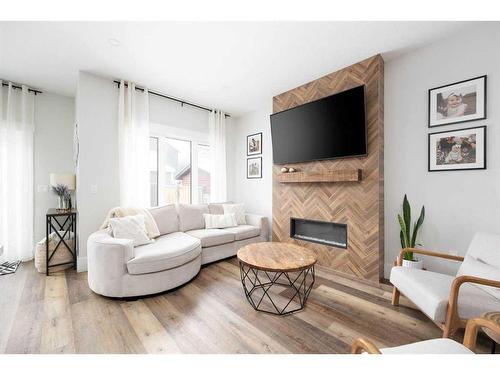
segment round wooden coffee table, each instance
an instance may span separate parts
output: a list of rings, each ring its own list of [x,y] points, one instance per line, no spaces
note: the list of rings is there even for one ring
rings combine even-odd
[[[264,242],[246,245],[238,251],[237,255],[239,262],[241,279],[246,298],[252,307],[256,310],[279,315],[286,315],[303,309],[315,281],[314,266],[318,260],[312,251],[303,247],[294,244],[275,242]]]

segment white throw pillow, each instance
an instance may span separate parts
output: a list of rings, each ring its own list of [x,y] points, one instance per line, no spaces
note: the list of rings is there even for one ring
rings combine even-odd
[[[237,224],[240,225],[244,225],[246,224],[245,213],[244,204],[242,203],[240,204],[223,204],[224,214],[229,214],[234,213],[236,217]]]
[[[144,215],[138,214],[139,215],[128,216],[117,218],[109,218],[109,225],[111,229],[113,237],[123,239],[128,239],[133,240],[134,247],[155,242],[149,238],[147,232],[145,224],[145,220]]]
[[[473,276],[485,279],[500,281],[500,268],[495,267],[486,263],[485,263],[478,259],[476,259],[469,255],[466,255],[464,260],[458,271],[457,276],[467,275],[468,276]],[[500,300],[500,288],[491,287],[479,284],[470,284],[482,289],[496,298]]]
[[[205,222],[205,228],[208,229],[215,229],[213,228],[219,229],[224,228],[233,227],[237,226],[237,222],[235,214],[231,213],[232,214],[224,214],[220,215],[212,214],[203,214]]]

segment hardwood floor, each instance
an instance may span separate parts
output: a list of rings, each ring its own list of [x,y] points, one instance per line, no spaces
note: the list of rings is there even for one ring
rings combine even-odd
[[[378,287],[341,277],[317,268],[316,283],[304,310],[293,315],[282,317],[254,311],[244,297],[236,258],[205,266],[193,281],[176,290],[156,296],[129,301],[101,297],[91,292],[87,285],[86,273],[62,272],[47,277],[36,272],[32,263],[23,264],[15,275],[0,276],[0,353],[348,353],[353,339],[365,337],[380,346],[394,346],[441,336],[441,331],[421,313],[405,306],[393,307],[390,303],[390,288]],[[480,351],[488,351],[489,342],[480,340]],[[409,304],[402,296],[401,304]]]

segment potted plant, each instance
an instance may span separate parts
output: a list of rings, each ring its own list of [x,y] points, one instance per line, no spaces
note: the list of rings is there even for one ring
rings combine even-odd
[[[68,200],[68,196],[70,196],[70,192],[67,186],[62,184],[56,184],[58,185],[52,187],[53,190],[58,197],[58,209],[68,209],[69,204]]]
[[[415,248],[418,232],[424,222],[425,214],[425,207],[422,206],[419,218],[412,226],[411,219],[411,207],[406,195],[405,193],[403,204],[403,217],[398,213],[398,220],[400,227],[400,240],[402,249],[411,248]],[[422,269],[423,268],[423,264],[422,260],[416,259],[411,251],[404,252],[403,265],[406,267]]]

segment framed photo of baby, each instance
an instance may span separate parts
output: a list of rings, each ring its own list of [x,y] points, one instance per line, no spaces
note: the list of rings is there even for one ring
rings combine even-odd
[[[428,171],[434,171],[468,170],[475,169],[486,169],[486,126],[477,127],[428,134],[429,159],[428,162]]]
[[[429,90],[429,119],[428,128],[458,123],[484,119],[486,118],[486,75],[483,76],[451,84],[435,88]]]

